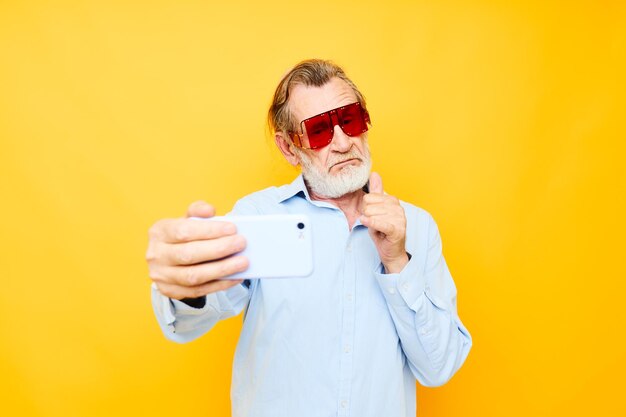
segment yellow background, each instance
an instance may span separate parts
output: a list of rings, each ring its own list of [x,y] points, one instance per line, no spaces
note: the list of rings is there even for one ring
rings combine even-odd
[[[297,173],[283,161],[265,131],[264,116],[274,88],[283,73],[297,61],[311,57],[330,58],[343,65],[367,97],[374,126],[369,135],[376,170],[381,173],[387,192],[428,209],[440,225],[447,260],[458,287],[460,316],[473,335],[474,346],[464,367],[446,386],[433,389],[417,387],[419,416],[517,416],[626,415],[623,393],[626,362],[624,299],[625,174],[624,163],[626,7],[622,1],[362,1],[270,2],[146,1],[44,2],[0,1],[0,376],[0,414],[4,416],[152,416],[191,415],[224,416],[228,415],[231,362],[242,318],[228,319],[195,343],[179,346],[163,338],[152,314],[144,255],[148,228],[156,219],[183,215],[189,202],[205,198],[225,214],[239,197],[258,189],[289,182]]]

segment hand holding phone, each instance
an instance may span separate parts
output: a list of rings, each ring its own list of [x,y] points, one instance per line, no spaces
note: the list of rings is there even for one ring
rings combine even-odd
[[[208,221],[200,222],[190,218],[195,217],[209,218],[214,216],[215,208],[206,202],[198,201],[189,206],[186,218],[168,218],[159,220],[150,227],[148,247],[146,255],[150,278],[161,294],[173,299],[196,298],[207,294],[225,290],[238,284],[238,280],[225,280],[224,277],[247,269],[249,265],[247,257],[234,255],[246,246],[245,238],[237,234],[235,225],[227,222]]]
[[[242,235],[246,240],[246,246],[244,250],[234,255],[245,256],[249,262],[248,269],[225,277],[222,279],[248,279],[271,278],[304,277],[310,275],[313,269],[312,237],[310,219],[305,215],[257,215],[253,216],[221,216],[198,220],[230,222],[236,225],[238,235]]]

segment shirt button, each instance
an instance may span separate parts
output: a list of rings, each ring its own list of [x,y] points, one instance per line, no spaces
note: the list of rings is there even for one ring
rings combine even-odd
[[[347,294],[346,296],[346,300],[350,302],[353,300],[353,296],[351,294]]]
[[[347,345],[344,348],[344,352],[346,353],[350,353],[351,351],[351,347]]]
[[[351,252],[352,251],[352,247],[351,244],[348,244],[346,248],[347,252]]]
[[[428,332],[426,328],[422,328],[421,327],[420,332],[422,335],[426,335]]]
[[[403,290],[408,291],[409,289],[409,285],[408,283],[404,283],[402,286]]]
[[[389,287],[388,290],[389,294],[393,294],[392,295],[396,293],[396,292],[395,288],[391,287]]]
[[[346,408],[348,404],[349,403],[345,400],[342,400],[340,404],[341,406],[341,408]]]

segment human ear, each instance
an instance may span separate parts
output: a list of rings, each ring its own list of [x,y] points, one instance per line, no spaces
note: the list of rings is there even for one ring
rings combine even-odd
[[[300,163],[298,156],[293,152],[293,147],[295,146],[288,137],[285,136],[283,132],[275,132],[275,142],[281,152],[286,159],[291,165],[296,166]]]

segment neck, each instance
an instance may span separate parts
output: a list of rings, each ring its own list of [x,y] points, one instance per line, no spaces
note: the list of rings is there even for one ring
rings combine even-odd
[[[361,214],[361,206],[363,197],[365,193],[361,188],[355,191],[336,198],[331,198],[319,195],[312,191],[307,184],[307,187],[311,200],[327,202],[339,208],[344,214],[348,222],[351,231],[354,224]]]

